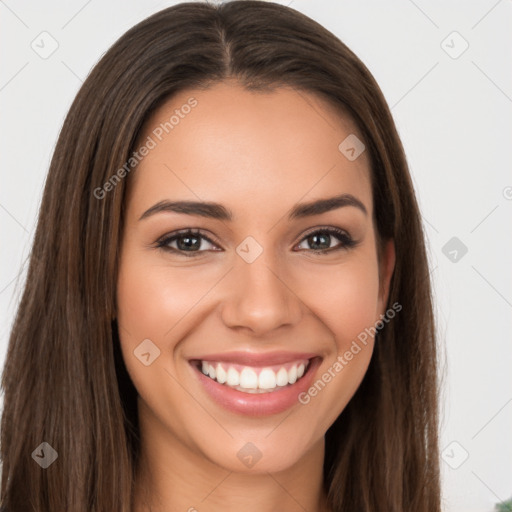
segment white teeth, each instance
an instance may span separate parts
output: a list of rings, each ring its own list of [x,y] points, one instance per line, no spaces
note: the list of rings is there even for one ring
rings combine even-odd
[[[278,372],[276,382],[278,386],[286,386],[288,383],[288,373],[285,368],[281,368]]]
[[[220,364],[217,364],[216,371],[216,380],[220,383],[222,384],[226,382],[227,378],[227,374]]]
[[[292,366],[288,372],[288,380],[290,384],[292,384],[296,382],[297,378],[297,368],[296,366]]]
[[[228,363],[223,363],[202,361],[201,364],[202,373],[206,375],[220,383],[241,391],[252,393],[270,392],[288,385],[293,384],[305,374],[310,361],[298,362],[289,366],[288,370],[283,366],[277,371],[270,367],[261,368],[259,374],[252,367],[243,367],[240,372]]]
[[[247,367],[242,370],[240,374],[240,386],[247,389],[256,389],[258,386],[258,377],[255,371]]]
[[[272,389],[276,387],[276,374],[270,369],[264,368],[260,373],[258,379],[258,387],[261,389]]]
[[[240,373],[233,368],[231,366],[228,370],[227,375],[227,382],[228,386],[238,386],[240,383]]]

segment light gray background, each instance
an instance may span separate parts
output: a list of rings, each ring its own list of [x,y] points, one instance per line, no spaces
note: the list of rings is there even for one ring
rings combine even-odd
[[[512,0],[429,2],[425,0],[364,1],[288,0],[280,2],[307,14],[341,38],[367,65],[385,94],[402,137],[422,211],[427,235],[432,279],[434,284],[442,359],[446,359],[447,376],[442,403],[441,438],[444,512],[492,512],[495,503],[512,497],[512,381],[511,377],[512,241],[512,176],[510,172],[512,136]],[[178,2],[73,0],[47,2],[0,0],[0,115],[1,167],[0,210],[1,249],[0,272],[0,362],[3,367],[11,325],[24,277],[24,263],[28,256],[43,186],[52,153],[63,119],[84,78],[110,45],[128,29],[152,13]],[[59,46],[46,60],[32,49],[31,43],[41,52],[51,50],[52,38]],[[454,236],[469,249],[464,256],[458,247],[444,246]]]

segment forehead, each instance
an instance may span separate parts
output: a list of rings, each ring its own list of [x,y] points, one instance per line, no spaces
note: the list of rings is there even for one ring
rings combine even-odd
[[[237,216],[268,212],[270,205],[283,208],[285,204],[333,196],[337,193],[351,193],[364,202],[370,214],[372,213],[369,159],[366,151],[351,162],[338,147],[348,136],[362,138],[354,122],[346,115],[318,96],[288,87],[284,87],[264,92],[251,92],[234,82],[223,82],[206,89],[190,89],[180,92],[161,106],[148,120],[140,137],[138,147],[144,144],[152,147],[142,159],[130,178],[130,195],[137,206],[150,206],[147,202],[168,199],[212,200],[229,205]]]

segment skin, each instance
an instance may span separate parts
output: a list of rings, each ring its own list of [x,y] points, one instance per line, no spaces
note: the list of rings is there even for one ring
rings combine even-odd
[[[227,411],[209,398],[187,360],[195,355],[236,350],[263,352],[278,350],[314,352],[323,358],[314,381],[330,368],[364,329],[374,325],[385,312],[395,257],[394,243],[387,242],[379,268],[367,151],[350,162],[337,147],[350,134],[359,134],[353,122],[319,97],[284,87],[265,94],[247,91],[236,82],[226,81],[205,90],[185,90],[158,109],[146,125],[141,141],[193,96],[199,103],[152,149],[129,178],[117,294],[121,346],[126,366],[138,393],[143,465],[140,472],[134,511],[176,511],[328,511],[321,483],[325,433],[345,407],[364,378],[374,346],[374,338],[306,405],[298,403],[284,413],[254,418]],[[147,209],[162,200],[216,201],[233,211],[234,221],[225,221],[164,211],[138,220]],[[286,214],[295,204],[349,192],[364,204],[369,215],[352,206],[289,222]],[[197,256],[189,257],[156,248],[155,243],[165,235],[187,228],[199,229],[215,243],[199,238],[201,245]],[[348,232],[358,245],[320,255],[306,236],[315,228],[333,226]],[[144,339],[149,339],[160,349],[160,356],[147,367],[132,353]],[[248,235],[254,238],[264,250],[254,262],[248,264],[235,250]],[[236,454],[248,441],[256,445],[263,457],[251,468],[244,466]],[[336,247],[344,243],[331,234],[320,248]]]

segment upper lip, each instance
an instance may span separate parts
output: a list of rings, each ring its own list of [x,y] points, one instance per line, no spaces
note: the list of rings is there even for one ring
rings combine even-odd
[[[317,354],[311,353],[280,351],[261,353],[235,351],[224,353],[210,354],[191,358],[191,360],[196,360],[216,362],[228,362],[248,366],[269,366],[287,363],[299,360],[310,359],[318,356]]]

